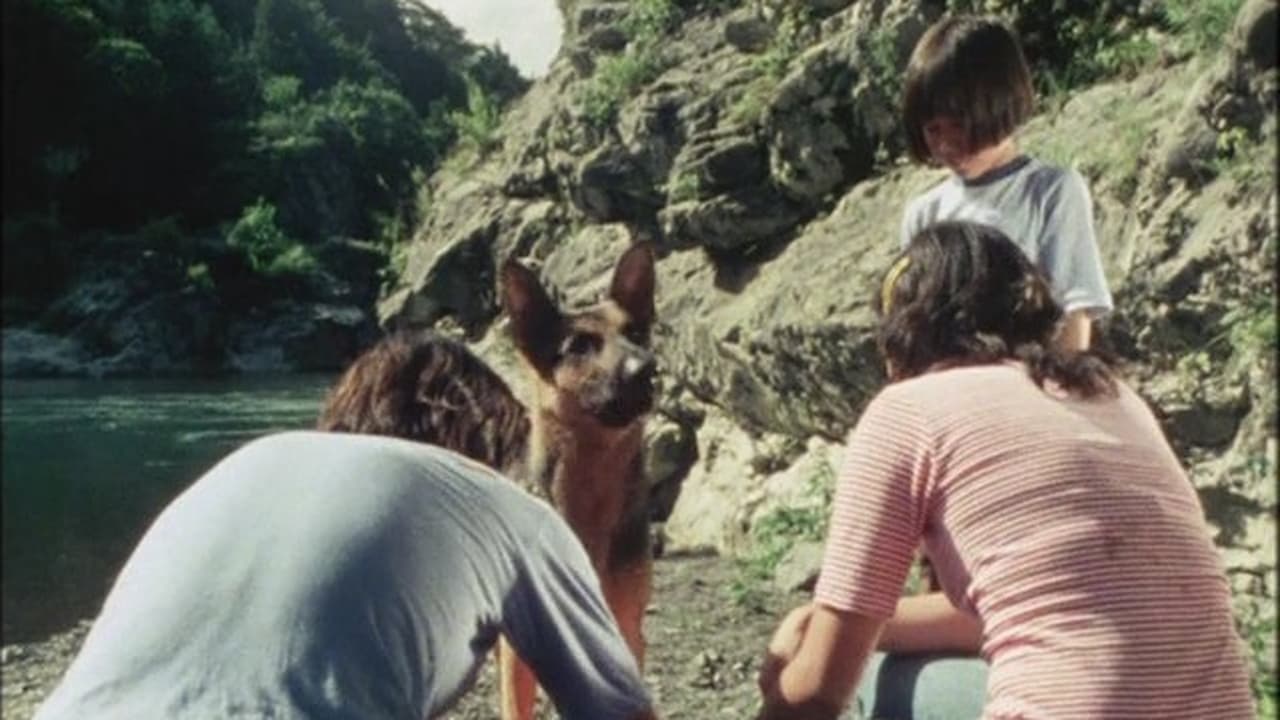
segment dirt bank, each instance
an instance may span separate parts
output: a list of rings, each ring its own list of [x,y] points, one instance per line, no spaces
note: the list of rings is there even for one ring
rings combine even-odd
[[[649,642],[646,677],[664,720],[744,719],[752,717],[757,701],[755,675],[760,657],[778,615],[803,596],[785,597],[767,590],[760,595],[765,609],[752,609],[736,603],[730,590],[736,575],[732,561],[717,557],[664,558],[657,562],[655,591],[645,627]],[[88,623],[39,643],[5,646],[0,653],[0,689],[3,701],[0,713],[6,720],[29,720],[40,702],[58,680],[88,631]],[[485,669],[476,688],[447,717],[451,720],[497,720],[497,704],[492,662]],[[539,718],[555,718],[554,713],[543,708]]]

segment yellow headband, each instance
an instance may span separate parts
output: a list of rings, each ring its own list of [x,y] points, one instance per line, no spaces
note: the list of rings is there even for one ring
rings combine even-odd
[[[893,265],[887,274],[882,285],[881,306],[881,310],[883,314],[887,314],[890,310],[892,293],[897,282],[900,277],[910,264],[910,257],[904,255]]]

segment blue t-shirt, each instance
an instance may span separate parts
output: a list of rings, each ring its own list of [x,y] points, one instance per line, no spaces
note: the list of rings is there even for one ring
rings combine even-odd
[[[223,460],[162,512],[125,565],[83,647],[59,686],[36,715],[39,720],[95,718],[428,718],[442,713],[468,688],[500,633],[532,668],[563,717],[573,720],[627,720],[650,706],[637,667],[614,622],[586,553],[556,511],[483,465],[433,446],[385,437],[296,431],[255,440]]]
[[[1113,310],[1113,303],[1103,269],[1093,225],[1092,203],[1086,183],[1077,171],[1046,164],[1026,156],[1021,157],[978,178],[966,180],[955,173],[908,204],[902,223],[901,241],[904,248],[917,233],[933,223],[944,221],[968,221],[993,226],[1008,236],[1047,277],[1055,300],[1068,312],[1082,310],[1095,318]]]

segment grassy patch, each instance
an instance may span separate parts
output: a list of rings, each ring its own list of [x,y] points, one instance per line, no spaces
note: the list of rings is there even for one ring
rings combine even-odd
[[[1269,607],[1266,601],[1260,599],[1255,601],[1238,603],[1236,614],[1237,629],[1244,641],[1249,654],[1251,677],[1251,688],[1257,707],[1257,717],[1261,719],[1274,720],[1280,711],[1280,684],[1277,679],[1276,644],[1277,621],[1274,606]]]
[[[591,80],[581,92],[578,99],[579,109],[588,122],[597,127],[604,127],[615,121],[622,103],[633,95],[638,89],[658,76],[664,67],[658,56],[656,49],[650,46],[631,46],[623,55],[605,57],[599,64]]]
[[[765,50],[753,60],[752,67],[756,74],[729,110],[729,116],[733,121],[744,124],[755,124],[760,121],[778,84],[790,68],[792,62],[806,46],[807,34],[813,23],[811,10],[796,4],[788,4],[783,10],[778,26]]]
[[[1198,76],[1203,66],[1193,63],[1164,74],[1158,88],[1140,99],[1134,99],[1132,86],[1118,85],[1097,88],[1079,95],[1064,107],[1050,108],[1046,116],[1033,120],[1022,137],[1028,152],[1046,162],[1079,169],[1096,186],[1092,188],[1097,195],[1111,188],[1122,203],[1131,198],[1139,186],[1141,174],[1150,162],[1152,152],[1160,139],[1153,131],[1178,112],[1185,97],[1184,87]]]
[[[1224,337],[1236,352],[1257,356],[1266,353],[1273,353],[1277,346],[1277,322],[1274,296],[1265,295],[1259,297],[1255,297],[1228,311],[1223,317],[1221,322],[1225,328]]]
[[[1221,48],[1233,27],[1236,17],[1245,0],[1166,0],[1162,5],[1165,20],[1179,42],[1183,51],[1191,53],[1205,53],[1214,52]]]
[[[622,104],[642,87],[660,75],[666,66],[661,49],[664,39],[679,23],[683,16],[679,8],[669,0],[636,0],[620,26],[629,39],[626,50],[620,55],[606,57],[598,63],[592,77],[578,94],[577,103],[582,116],[595,127],[605,127],[613,123]]]
[[[1277,155],[1276,121],[1273,115],[1265,121],[1261,129],[1255,134],[1240,126],[1224,128],[1219,134],[1216,141],[1215,155],[1208,168],[1215,176],[1224,177],[1242,187],[1268,187],[1273,186]]]
[[[696,172],[686,170],[674,176],[669,182],[666,189],[669,203],[678,203],[699,198],[701,191],[701,180]]]
[[[797,543],[804,541],[822,541],[825,537],[835,481],[834,471],[830,464],[823,459],[808,480],[802,501],[794,505],[777,507],[756,522],[751,531],[749,551],[737,561],[739,572],[730,589],[734,601],[741,605],[763,609],[763,585],[772,581],[778,565]]]

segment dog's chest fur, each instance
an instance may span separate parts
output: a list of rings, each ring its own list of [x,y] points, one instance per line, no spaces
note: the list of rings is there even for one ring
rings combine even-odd
[[[647,490],[642,461],[643,425],[638,421],[623,428],[568,427],[554,414],[543,411],[533,413],[528,477],[536,482],[539,491],[553,503],[578,534],[594,564],[600,569],[615,568],[636,561],[648,552],[648,522]]]

